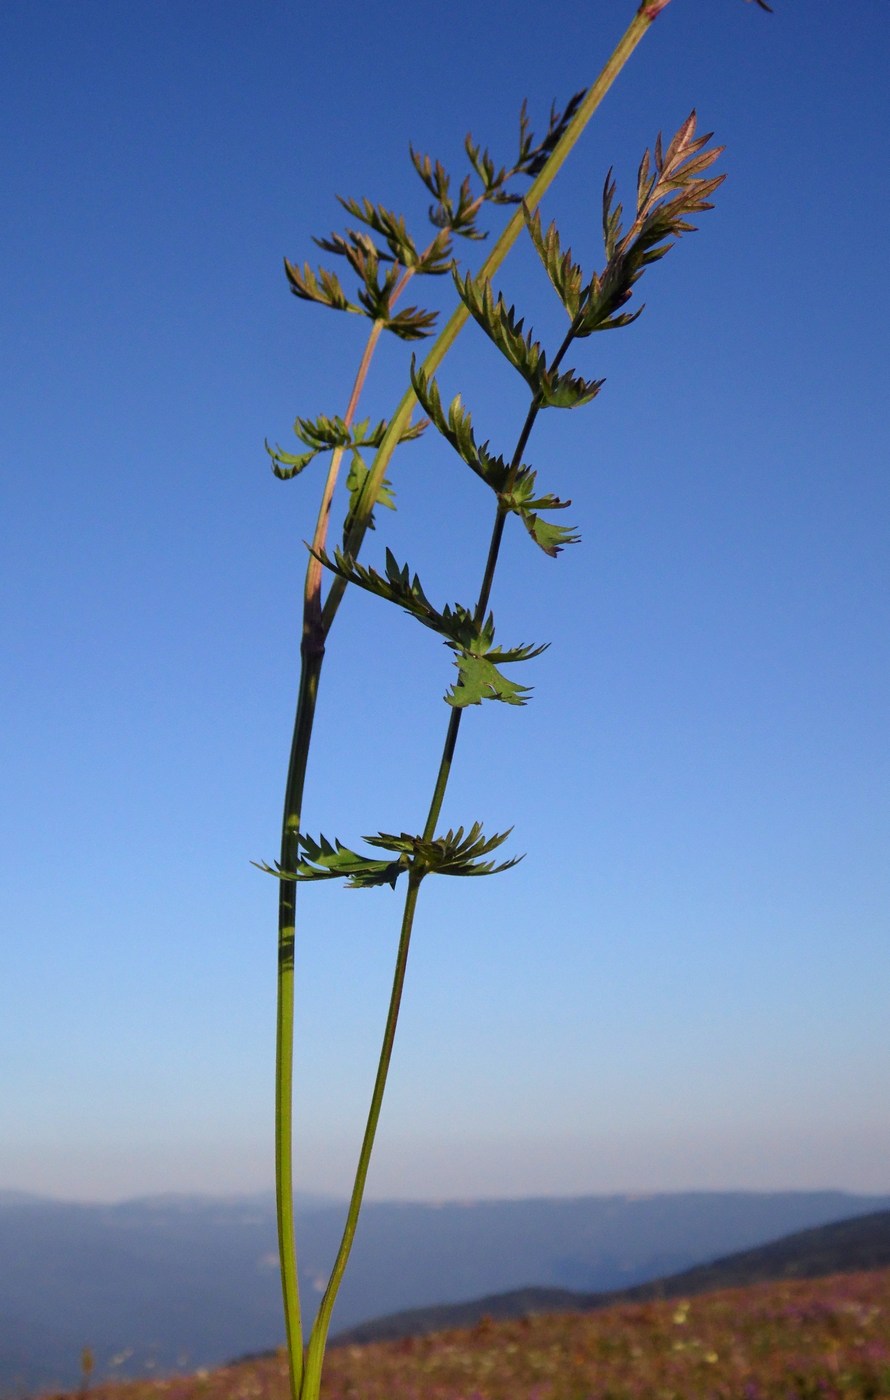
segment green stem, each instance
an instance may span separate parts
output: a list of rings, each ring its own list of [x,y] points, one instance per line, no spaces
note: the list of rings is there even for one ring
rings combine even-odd
[[[292,1104],[294,1001],[294,962],[296,881],[280,879],[279,888],[278,983],[276,1041],[275,1108],[275,1166],[278,1239],[285,1324],[292,1398],[298,1399],[302,1380],[303,1346],[293,1215]],[[283,870],[294,870],[299,860],[298,842],[305,777],[324,648],[307,646],[304,638],[300,685],[286,787],[281,842],[281,863]]]
[[[318,1400],[326,1344],[332,1311],[348,1261],[358,1221],[390,1063],[398,1018],[416,904],[422,876],[412,871],[408,877],[408,885],[389,1007],[369,1112],[361,1146],[345,1227],[336,1259],[310,1337],[300,1400]]]

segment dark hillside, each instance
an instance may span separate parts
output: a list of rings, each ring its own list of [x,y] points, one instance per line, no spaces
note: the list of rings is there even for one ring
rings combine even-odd
[[[763,1246],[735,1253],[672,1275],[627,1289],[593,1293],[534,1287],[486,1296],[453,1305],[404,1311],[354,1327],[334,1338],[337,1344],[390,1340],[475,1325],[485,1318],[500,1320],[547,1313],[594,1310],[620,1303],[693,1296],[712,1291],[784,1279],[821,1277],[890,1267],[890,1211],[882,1211],[791,1234]]]

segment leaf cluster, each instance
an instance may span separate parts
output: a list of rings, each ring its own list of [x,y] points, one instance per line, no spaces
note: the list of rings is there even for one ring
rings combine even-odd
[[[315,419],[296,418],[294,425],[295,436],[309,448],[306,452],[296,454],[285,452],[280,446],[272,447],[267,440],[265,445],[275,475],[282,480],[291,479],[300,473],[322,452],[348,449],[352,455],[346,481],[349,503],[343,527],[343,536],[345,540],[363,496],[370,473],[360,449],[377,450],[389,426],[384,419],[372,427],[368,418],[349,427],[343,418],[321,416]],[[375,504],[395,510],[395,500],[391,482],[384,477],[377,492]],[[425,420],[405,427],[399,438],[400,443],[417,439],[427,426]],[[369,528],[376,528],[372,513],[367,520]]]
[[[445,697],[447,703],[457,708],[480,703],[484,699],[495,699],[511,704],[523,704],[529,688],[510,681],[500,672],[500,666],[531,659],[541,654],[547,647],[522,644],[511,649],[494,645],[495,630],[492,613],[482,620],[462,604],[447,605],[439,610],[430,602],[416,573],[412,576],[407,565],[400,566],[388,548],[384,574],[361,564],[338,550],[332,557],[324,551],[313,551],[322,564],[345,580],[400,607],[423,625],[439,634],[455,654],[459,677]]]
[[[462,826],[430,840],[404,833],[399,834],[381,833],[363,838],[370,846],[390,852],[396,859],[381,859],[359,854],[336,840],[332,843],[322,834],[317,841],[305,835],[297,837],[302,856],[294,870],[283,870],[280,864],[254,863],[261,870],[281,879],[299,881],[314,881],[344,878],[349,888],[370,888],[388,884],[394,889],[400,874],[411,871],[418,882],[428,874],[476,877],[502,872],[515,866],[523,857],[514,857],[500,863],[484,858],[504,843],[512,829],[485,838],[480,822],[475,822],[466,833]]]
[[[456,200],[451,194],[451,178],[441,163],[410,148],[412,164],[435,202],[429,208],[429,218],[434,227],[471,239],[481,239],[487,235],[477,227],[477,216],[484,203],[519,204],[522,197],[511,188],[511,182],[520,175],[532,180],[540,172],[567,129],[587,92],[582,89],[571,98],[562,112],[552,105],[546,134],[537,142],[529,125],[527,102],[523,101],[520,112],[518,154],[512,166],[498,166],[488,149],[475,142],[471,134],[466,135],[464,147],[472,169],[481,184],[481,194],[473,195],[470,175],[461,182]]]
[[[478,146],[468,134],[464,146],[473,171],[462,180],[456,197],[451,192],[451,177],[440,162],[409,148],[412,164],[434,200],[428,215],[437,232],[430,244],[421,252],[403,216],[369,200],[338,197],[343,208],[361,227],[313,240],[325,251],[342,258],[359,281],[356,297],[350,300],[337,274],[324,267],[314,270],[308,262],[297,264],[284,260],[285,271],[293,294],[336,310],[366,315],[402,339],[415,340],[431,335],[437,314],[412,305],[394,315],[392,305],[405,273],[438,276],[450,270],[454,236],[478,240],[487,236],[478,226],[478,216],[485,203],[518,204],[522,198],[509,187],[516,176],[535,177],[567,128],[585,93],[581,91],[572,98],[562,113],[552,107],[548,129],[541,141],[536,141],[530,129],[525,102],[520,113],[519,151],[514,165],[498,167],[487,149]],[[482,189],[474,192],[472,174],[477,177]]]
[[[369,418],[350,426],[339,416],[331,417],[320,416],[315,419],[296,418],[293,427],[296,437],[310,449],[305,453],[291,454],[278,447],[273,448],[266,440],[265,447],[272,461],[272,470],[279,479],[288,480],[300,473],[320,453],[337,449],[350,449],[357,452],[361,448],[377,449],[382,441],[388,428],[387,420],[381,420],[372,429]],[[400,435],[399,443],[418,438],[426,427],[425,421],[407,426]]]
[[[541,407],[575,408],[589,402],[597,395],[602,386],[603,380],[584,380],[572,371],[559,372],[554,364],[548,367],[546,354],[530,332],[524,334],[524,320],[517,317],[515,306],[508,306],[500,292],[495,300],[490,279],[467,274],[463,277],[455,271],[454,278],[458,294],[474,318],[509,362],[525,379]]]
[[[573,339],[629,325],[641,314],[642,307],[632,313],[622,311],[645,268],[664,257],[682,234],[696,229],[689,217],[713,207],[708,198],[721,184],[725,176],[705,176],[724,148],[707,146],[712,134],[695,137],[696,115],[693,110],[664,151],[660,133],[651,152],[646,149],[637,172],[635,217],[628,231],[623,231],[623,206],[615,201],[616,187],[611,170],[606,177],[602,199],[602,227],[607,263],[585,283],[581,268],[574,263],[570,249],[563,251],[555,223],[543,232],[539,213],[526,211],[526,223],[535,249],[569,317]]]
[[[543,407],[574,408],[591,401],[599,393],[604,380],[587,379],[559,367],[569,344],[597,332],[629,326],[642,312],[623,310],[645,268],[663,257],[683,233],[694,229],[689,216],[711,208],[709,198],[725,177],[706,175],[723,148],[706,149],[711,136],[696,137],[696,115],[693,111],[664,150],[660,134],[652,152],[646,151],[638,168],[635,217],[628,231],[623,230],[623,207],[615,201],[615,183],[610,170],[603,190],[602,221],[607,264],[587,280],[569,249],[564,250],[554,222],[544,232],[539,214],[523,206],[529,235],[549,278],[570,319],[569,331],[551,362],[517,313],[485,277],[453,273],[457,291],[469,312],[531,389],[533,414]],[[519,515],[534,540],[551,556],[579,537],[568,528],[548,520],[541,514],[571,504],[549,494],[537,494],[534,471],[517,460],[510,463],[476,442],[470,417],[458,395],[445,412],[436,382],[412,365],[412,385],[425,414],[467,465],[494,490],[503,506]]]

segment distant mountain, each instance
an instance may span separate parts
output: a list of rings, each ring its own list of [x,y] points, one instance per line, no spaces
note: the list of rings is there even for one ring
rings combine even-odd
[[[77,1388],[82,1347],[90,1345],[96,1360],[95,1380],[214,1366],[234,1356],[276,1347],[283,1336],[272,1194],[238,1198],[162,1197],[105,1205],[80,1205],[7,1194],[0,1198],[0,1399],[47,1390]],[[369,1203],[360,1222],[353,1258],[335,1313],[334,1326],[346,1330],[372,1317],[528,1287],[596,1293],[629,1288],[799,1230],[890,1208],[890,1196],[860,1197],[837,1192],[737,1193],[711,1192],[442,1204]],[[304,1304],[311,1315],[343,1229],[343,1207],[304,1200],[298,1219],[300,1277]]]
[[[628,1289],[601,1293],[584,1293],[561,1289],[527,1288],[439,1307],[409,1310],[370,1321],[334,1336],[332,1345],[386,1341],[473,1326],[485,1318],[504,1320],[543,1313],[591,1311],[618,1303],[691,1296],[723,1289],[792,1278],[814,1278],[890,1267],[890,1209],[787,1235],[779,1240]]]

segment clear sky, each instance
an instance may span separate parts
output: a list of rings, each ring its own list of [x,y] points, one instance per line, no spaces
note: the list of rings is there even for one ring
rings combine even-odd
[[[544,206],[587,267],[599,260],[599,190],[610,165],[626,198],[643,148],[695,108],[726,148],[716,210],[640,286],[647,310],[631,329],[585,342],[574,361],[608,383],[592,408],[545,418],[527,453],[546,488],[568,497],[584,542],[551,562],[515,527],[492,600],[502,640],[553,643],[522,677],[536,689],[525,710],[491,704],[467,712],[444,824],[482,820],[528,859],[496,880],[426,882],[370,1195],[421,1198],[741,1187],[890,1189],[888,1001],[890,621],[887,190],[889,10],[885,0],[776,0],[773,16],[739,0],[672,0],[606,102]],[[218,0],[5,0],[0,15],[4,402],[0,425],[3,530],[2,941],[0,948],[0,1185],[92,1200],[169,1190],[245,1191],[271,1186],[276,887],[249,862],[275,856],[296,683],[298,597],[321,471],[281,484],[270,475],[263,438],[290,446],[293,416],[343,413],[365,328],[289,295],[281,259],[325,261],[310,240],[345,224],[335,193],[384,201],[423,229],[427,200],[407,158],[409,140],[460,172],[466,130],[510,159],[523,96],[535,123],[593,77],[634,11],[632,0],[560,8],[457,0],[445,7]],[[445,724],[450,661],[435,637],[376,599],[349,593],[330,640],[307,796],[306,827],[355,843],[364,832],[422,826]],[[371,1082],[396,943],[400,895],[306,889],[298,945],[298,1180],[304,1189],[345,1191]],[[378,563],[388,542],[439,601],[476,596],[491,498],[438,442],[406,448],[392,470],[401,511],[382,520],[363,557]],[[513,446],[524,402],[494,350],[471,328],[441,374],[499,451]],[[497,282],[550,342],[562,325],[541,270],[524,248]],[[401,397],[409,348],[392,338],[371,373],[366,412],[385,416]]]

